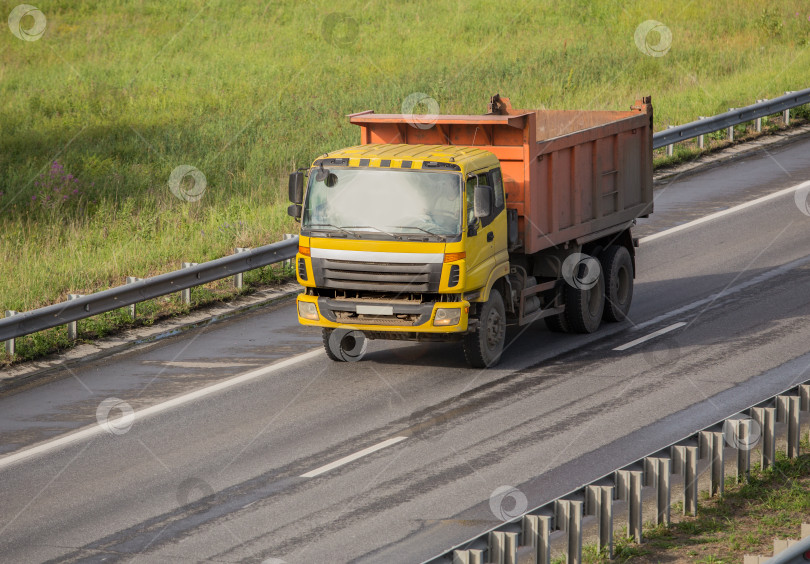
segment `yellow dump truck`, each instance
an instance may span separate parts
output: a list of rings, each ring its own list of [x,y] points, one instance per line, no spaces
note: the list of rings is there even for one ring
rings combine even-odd
[[[290,214],[302,223],[295,272],[304,290],[296,299],[301,324],[322,327],[325,352],[335,362],[362,359],[368,339],[462,342],[468,363],[475,368],[497,364],[504,350],[507,325],[525,325],[542,318],[551,330],[561,332],[594,332],[603,320],[624,320],[631,304],[636,255],[630,230],[637,218],[652,213],[652,109],[649,98],[639,101],[628,111],[515,110],[506,99],[495,95],[485,115],[440,115],[425,123],[409,115],[360,113],[348,117],[360,127],[362,144],[321,155],[309,169],[292,173],[289,184]]]

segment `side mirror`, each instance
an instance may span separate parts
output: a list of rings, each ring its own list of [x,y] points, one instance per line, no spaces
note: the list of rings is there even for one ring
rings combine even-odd
[[[482,185],[475,186],[474,197],[474,216],[477,218],[484,218],[490,216],[492,212],[492,205],[494,192],[492,186]]]
[[[302,205],[298,204],[291,204],[287,209],[288,215],[300,221],[302,214]]]
[[[289,201],[294,204],[302,204],[303,200],[304,178],[303,172],[297,171],[289,175],[289,182],[288,193]]]

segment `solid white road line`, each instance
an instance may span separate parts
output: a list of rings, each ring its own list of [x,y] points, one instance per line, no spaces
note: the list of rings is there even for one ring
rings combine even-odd
[[[408,438],[404,436],[399,436],[384,441],[333,462],[301,475],[302,478],[311,478],[325,473],[363,457],[392,445],[400,442]]]
[[[132,423],[171,409],[200,399],[215,393],[281,370],[323,354],[321,348],[269,365],[177,397],[135,412],[126,419]],[[0,458],[0,470],[19,461],[60,448],[67,445],[108,432],[102,425],[96,424],[77,431],[33,446],[13,453]],[[115,418],[110,421],[115,422]]]
[[[613,349],[615,351],[623,351],[650,340],[659,336],[670,332],[686,325],[686,322],[678,322],[647,335],[620,346]]]
[[[695,220],[639,239],[640,244],[649,242],[695,226],[704,223],[717,219],[760,204],[780,197],[806,187],[810,186],[810,181],[807,181],[789,188],[784,189],[728,209],[705,216]]]

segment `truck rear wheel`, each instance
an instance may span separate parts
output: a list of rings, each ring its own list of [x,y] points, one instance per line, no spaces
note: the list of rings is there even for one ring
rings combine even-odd
[[[550,331],[558,333],[570,333],[570,327],[567,321],[566,314],[565,312],[550,316],[544,318],[545,324]]]
[[[498,363],[502,354],[506,335],[506,319],[503,298],[498,290],[492,288],[488,300],[481,309],[478,327],[475,332],[465,336],[463,346],[467,362],[472,368],[483,368],[493,366]]]
[[[598,278],[591,288],[580,289],[569,284],[565,284],[565,309],[564,313],[570,331],[578,333],[591,333],[597,330],[600,326],[605,306],[605,279],[601,267]]]
[[[634,276],[632,260],[626,247],[619,245],[611,245],[600,255],[600,260],[604,274],[606,291],[605,295],[606,301],[603,316],[603,320],[615,322],[625,320],[630,307],[633,293],[633,280]]]

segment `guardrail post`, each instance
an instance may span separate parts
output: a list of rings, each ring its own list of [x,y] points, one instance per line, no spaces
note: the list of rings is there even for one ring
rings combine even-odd
[[[536,564],[551,564],[550,539],[550,535],[552,528],[552,515],[546,514],[540,514],[536,515],[525,515],[522,520],[523,534],[523,544],[532,547],[532,551],[535,556],[534,560]]]
[[[555,523],[557,528],[567,532],[567,564],[581,564],[582,560],[582,534],[583,500],[555,500]]]
[[[698,136],[698,148],[702,150],[704,149],[704,134],[703,136],[702,134]],[[698,119],[703,120],[707,118],[704,116],[699,116]]]
[[[708,456],[710,459],[710,495],[723,494],[724,490],[724,435],[722,430],[713,429],[701,431],[699,434],[701,452],[699,458],[704,458]]]
[[[78,338],[77,321],[72,321],[67,324],[68,340],[73,341]],[[74,300],[83,297],[83,295],[77,294],[68,294],[68,300]]]
[[[489,553],[488,562],[496,564],[518,564],[517,557],[517,543],[518,533],[514,532],[508,532],[492,531],[489,536]]]
[[[5,342],[5,348],[8,355],[13,357],[16,353],[16,341],[13,337]],[[5,310],[5,318],[8,318],[18,314],[18,312],[13,310]]]
[[[294,258],[292,259],[286,259],[282,264],[282,268],[285,269],[289,269],[294,268]],[[283,234],[283,240],[288,240],[293,238],[296,236],[293,234]]]
[[[733,435],[736,444],[732,445],[737,449],[737,481],[748,480],[750,473],[750,449],[754,446],[750,444],[751,422],[753,421],[749,418],[743,419],[730,419],[726,421],[726,425],[732,426]]]
[[[669,157],[673,156],[674,152],[674,144],[670,144],[666,146],[666,155]],[[668,124],[667,129],[672,129],[676,126],[669,125]]]
[[[696,515],[697,508],[698,494],[697,486],[698,484],[697,465],[698,459],[698,446],[695,441],[691,440],[688,442],[672,446],[673,473],[682,474],[684,478],[683,497],[683,514]]]
[[[789,458],[796,458],[799,454],[799,443],[800,439],[799,420],[800,396],[796,395],[779,395],[777,398],[777,407],[776,422],[787,423],[787,440],[786,453]]]
[[[755,122],[756,124],[756,131],[757,133],[761,133],[762,129],[762,118],[758,117]],[[757,99],[756,103],[760,103],[766,101],[762,99]]]
[[[182,290],[181,291],[181,302],[186,305],[191,305],[191,288],[187,288]],[[184,269],[189,268],[198,264],[199,263],[187,262],[182,262],[182,268]]]
[[[621,469],[616,472],[617,493],[621,499],[628,502],[628,536],[634,538],[635,542],[642,543],[642,501],[641,494],[643,473],[643,469],[638,467],[629,467],[631,468]]]
[[[233,275],[233,283],[235,288],[241,290],[243,287],[243,273],[241,272]],[[251,250],[250,248],[246,248],[236,247],[234,250],[234,254],[237,254]]]
[[[477,549],[470,549],[466,550],[455,550],[453,553],[453,564],[484,564],[483,554],[483,550]]]
[[[800,404],[800,410],[805,411],[810,411],[810,384],[802,384],[798,386],[799,390],[799,394],[801,399]]]
[[[128,306],[130,315],[134,321],[136,317],[136,304],[132,304]],[[144,279],[132,276],[128,276],[126,279],[126,284],[131,284],[142,280]]]
[[[646,485],[656,487],[656,512],[657,514],[656,523],[669,526],[671,521],[671,480],[670,476],[672,472],[671,457],[661,454],[645,458],[645,467]]]
[[[734,127],[733,125],[729,127],[728,128],[728,140],[731,142],[735,141],[734,140]],[[729,111],[733,111],[737,108],[729,108]]]
[[[586,487],[585,510],[585,515],[594,516],[598,518],[598,539],[597,550],[600,552],[604,550],[610,560],[613,558],[613,503],[615,486],[611,485],[597,484],[593,484]]]
[[[783,111],[783,115],[784,121],[785,126],[788,126],[790,121],[790,109],[788,108]],[[784,95],[788,95],[792,93],[792,91],[786,91]]]
[[[762,433],[761,456],[761,466],[763,470],[775,464],[775,416],[776,408],[772,407],[754,407],[752,410],[752,417],[759,425]]]

